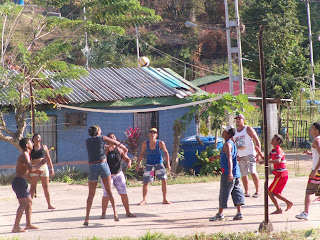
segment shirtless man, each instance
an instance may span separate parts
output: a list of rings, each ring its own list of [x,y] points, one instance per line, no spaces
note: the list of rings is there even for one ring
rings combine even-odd
[[[30,229],[37,229],[39,228],[31,224],[32,200],[30,193],[28,189],[28,185],[26,179],[28,172],[32,172],[41,174],[43,172],[38,169],[47,162],[44,158],[38,165],[32,166],[30,159],[30,153],[33,148],[32,142],[28,138],[24,138],[19,141],[19,145],[23,151],[19,156],[17,160],[16,169],[16,176],[13,180],[12,187],[16,195],[19,202],[19,206],[17,210],[15,222],[14,226],[12,230],[13,233],[21,232],[25,232],[25,230]],[[26,226],[24,229],[20,228],[20,221],[24,211],[25,211],[26,215]]]

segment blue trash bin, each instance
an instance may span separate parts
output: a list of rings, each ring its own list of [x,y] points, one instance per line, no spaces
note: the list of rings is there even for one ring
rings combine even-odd
[[[181,160],[180,163],[183,167],[185,170],[194,169],[194,170],[197,175],[200,171],[200,166],[194,166],[194,165],[197,161],[196,152],[198,151],[199,154],[209,146],[216,144],[215,143],[215,136],[213,136],[209,135],[205,137],[203,136],[199,136],[199,138],[203,144],[202,146],[196,138],[196,135],[193,135],[180,140],[180,146],[184,153],[184,159]],[[224,146],[223,145],[224,139],[220,137],[218,139],[217,148],[220,149]]]
[[[24,0],[14,0],[14,2],[15,4],[24,5]]]

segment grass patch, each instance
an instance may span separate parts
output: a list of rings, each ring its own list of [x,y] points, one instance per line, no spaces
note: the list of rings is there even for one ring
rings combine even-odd
[[[15,176],[15,174],[0,174],[0,185],[11,185],[12,182]],[[1,237],[0,239],[1,240]]]
[[[319,239],[320,235],[320,228],[305,230],[293,231],[284,231],[272,233],[247,232],[239,233],[219,233],[209,234],[199,233],[192,235],[184,236],[166,235],[162,233],[149,231],[144,235],[137,238],[125,237],[117,238],[105,238],[95,237],[80,238],[83,240],[145,240],[267,240],[271,239],[276,240],[286,240],[315,239]],[[15,237],[11,238],[1,237],[0,236],[0,240],[18,240],[21,238]],[[78,240],[78,238],[69,238],[69,240]]]
[[[75,166],[71,167],[67,166],[68,167],[62,167],[62,170],[58,169],[52,179],[53,182],[59,182],[75,184],[87,184],[88,182],[88,174],[85,172],[75,169]]]
[[[86,240],[107,240],[105,239],[112,240],[267,240],[271,239],[276,240],[289,240],[312,239],[318,239],[320,236],[320,229],[315,229],[296,231],[285,231],[273,233],[246,232],[240,233],[218,233],[210,234],[198,233],[193,235],[183,236],[182,237],[173,235],[166,235],[162,233],[156,232],[152,233],[149,231],[144,235],[137,238],[131,238],[127,237],[119,238],[100,238],[96,237],[88,238],[83,238]],[[72,238],[72,240],[77,240],[76,238]]]

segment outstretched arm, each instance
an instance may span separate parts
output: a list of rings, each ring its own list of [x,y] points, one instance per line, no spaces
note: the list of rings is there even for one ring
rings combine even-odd
[[[43,165],[47,162],[46,158],[42,159],[42,160],[39,164],[35,165],[32,165],[30,159],[29,155],[26,153],[21,154],[18,158],[18,161],[20,161],[25,165],[29,172],[34,172],[36,171]]]
[[[111,138],[107,137],[108,136],[103,136],[104,143],[105,142],[109,144],[113,144],[120,148],[124,151],[125,155],[128,151],[128,150],[125,145],[124,145],[120,142]]]

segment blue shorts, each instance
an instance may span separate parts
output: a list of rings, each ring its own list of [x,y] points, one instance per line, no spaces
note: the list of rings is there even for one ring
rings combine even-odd
[[[244,199],[244,194],[241,188],[240,182],[240,178],[234,178],[233,181],[229,181],[227,175],[223,174],[221,176],[220,187],[219,204],[219,208],[227,208],[227,204],[229,196],[231,195],[235,206],[239,204],[243,206],[245,202]]]
[[[111,175],[110,169],[106,161],[105,161],[98,164],[89,165],[89,173],[88,180],[91,181],[97,181],[100,175],[102,177],[100,178],[105,178]]]
[[[160,180],[167,179],[166,171],[164,166],[162,162],[161,164],[152,165],[146,164],[145,171],[143,177],[143,183],[148,183],[153,182],[154,176],[155,175]]]
[[[15,192],[18,199],[23,198],[28,198],[30,195],[29,188],[28,190],[28,185],[25,179],[20,177],[15,177],[12,182],[12,188],[14,192]]]

